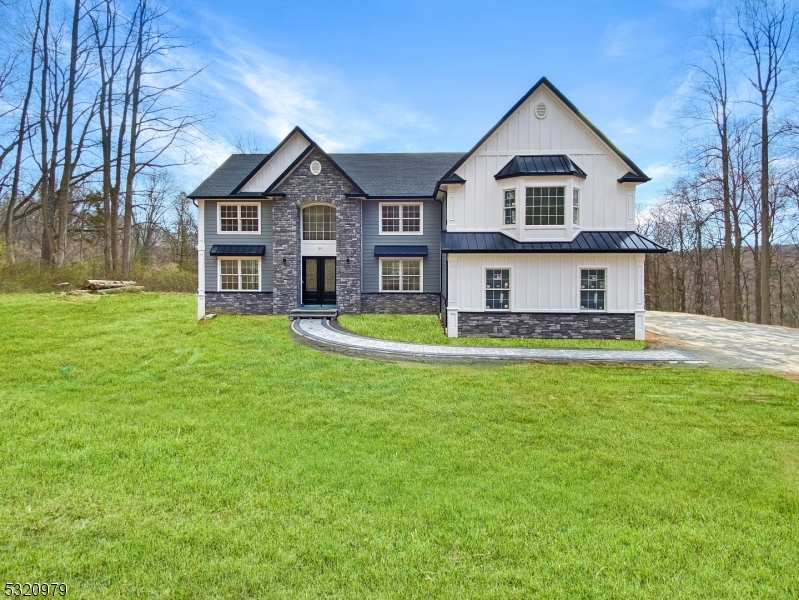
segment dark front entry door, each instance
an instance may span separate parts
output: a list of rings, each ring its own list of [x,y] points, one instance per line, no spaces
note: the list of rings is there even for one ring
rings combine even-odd
[[[303,257],[302,292],[302,304],[336,304],[336,259],[332,257]]]

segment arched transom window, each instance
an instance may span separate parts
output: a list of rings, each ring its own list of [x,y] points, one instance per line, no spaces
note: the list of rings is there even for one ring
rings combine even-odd
[[[326,205],[313,205],[302,209],[303,231],[303,240],[336,240],[335,207]]]

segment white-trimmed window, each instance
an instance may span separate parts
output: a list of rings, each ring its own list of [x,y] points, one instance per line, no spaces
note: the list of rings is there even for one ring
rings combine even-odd
[[[380,235],[400,234],[419,235],[423,234],[423,207],[422,203],[405,203],[401,204],[387,203],[380,203]]]
[[[418,258],[380,258],[380,288],[381,292],[422,292],[422,259]]]
[[[574,186],[573,191],[573,225],[579,225],[580,196],[580,189]]]
[[[538,187],[526,188],[525,224],[529,226],[543,226],[564,225],[565,193],[565,187]]]
[[[504,220],[503,218],[504,225],[514,225],[516,222],[516,189],[503,190],[504,202],[503,206],[504,216]]]
[[[334,206],[326,205],[312,205],[302,209],[302,239],[308,241],[332,241],[336,240],[336,210]]]
[[[606,291],[607,269],[580,269],[580,310],[589,311],[602,311],[606,310]]]
[[[218,203],[218,233],[233,233],[260,234],[260,220],[261,203]]]
[[[486,288],[485,293],[486,305],[486,310],[510,310],[510,269],[486,269],[485,273],[486,277]]]
[[[255,258],[223,257],[219,257],[218,261],[219,283],[218,291],[260,291],[260,283],[261,261],[260,257]]]

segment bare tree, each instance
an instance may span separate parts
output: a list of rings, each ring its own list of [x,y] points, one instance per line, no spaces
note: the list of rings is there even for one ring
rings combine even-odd
[[[716,134],[718,154],[715,158],[721,163],[720,181],[722,190],[722,207],[724,230],[722,253],[722,273],[723,317],[730,319],[736,319],[735,302],[735,278],[730,169],[730,149],[729,126],[732,109],[732,100],[730,92],[729,67],[731,60],[731,39],[722,20],[721,25],[713,24],[704,37],[704,45],[701,60],[693,65],[693,69],[698,75],[694,88],[698,96],[699,107],[694,116],[697,120],[710,122]]]
[[[769,116],[778,91],[786,59],[786,54],[793,43],[794,29],[798,14],[796,9],[785,0],[744,0],[737,12],[738,29],[747,46],[754,68],[754,74],[746,76],[757,93],[757,102],[759,106],[761,130],[760,135],[761,152],[760,195],[761,225],[760,230],[761,240],[759,273],[760,291],[760,307],[757,322],[771,324],[771,253],[770,242],[772,225],[769,208],[769,153],[770,141]]]

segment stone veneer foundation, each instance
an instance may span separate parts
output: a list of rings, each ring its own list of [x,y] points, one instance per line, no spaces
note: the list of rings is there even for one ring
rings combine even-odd
[[[249,314],[272,314],[273,310],[273,294],[270,292],[206,292],[205,299],[206,313]]]
[[[368,313],[409,314],[438,314],[440,305],[440,295],[436,293],[370,293],[361,295],[361,312]]]
[[[361,309],[361,214],[360,199],[347,198],[345,194],[355,192],[354,186],[340,172],[336,166],[319,150],[313,150],[280,185],[275,192],[284,193],[286,197],[276,197],[272,203],[273,217],[274,247],[273,256],[274,276],[273,283],[274,297],[273,310],[275,314],[285,314],[300,305],[301,293],[301,249],[300,230],[301,209],[306,205],[317,203],[327,203],[336,206],[336,276],[337,306],[341,314],[358,314]],[[316,159],[321,165],[320,175],[313,175],[310,171],[310,163]]]
[[[459,312],[458,317],[458,335],[462,337],[486,336],[491,337],[515,337],[561,339],[635,339],[635,313],[515,313]]]

